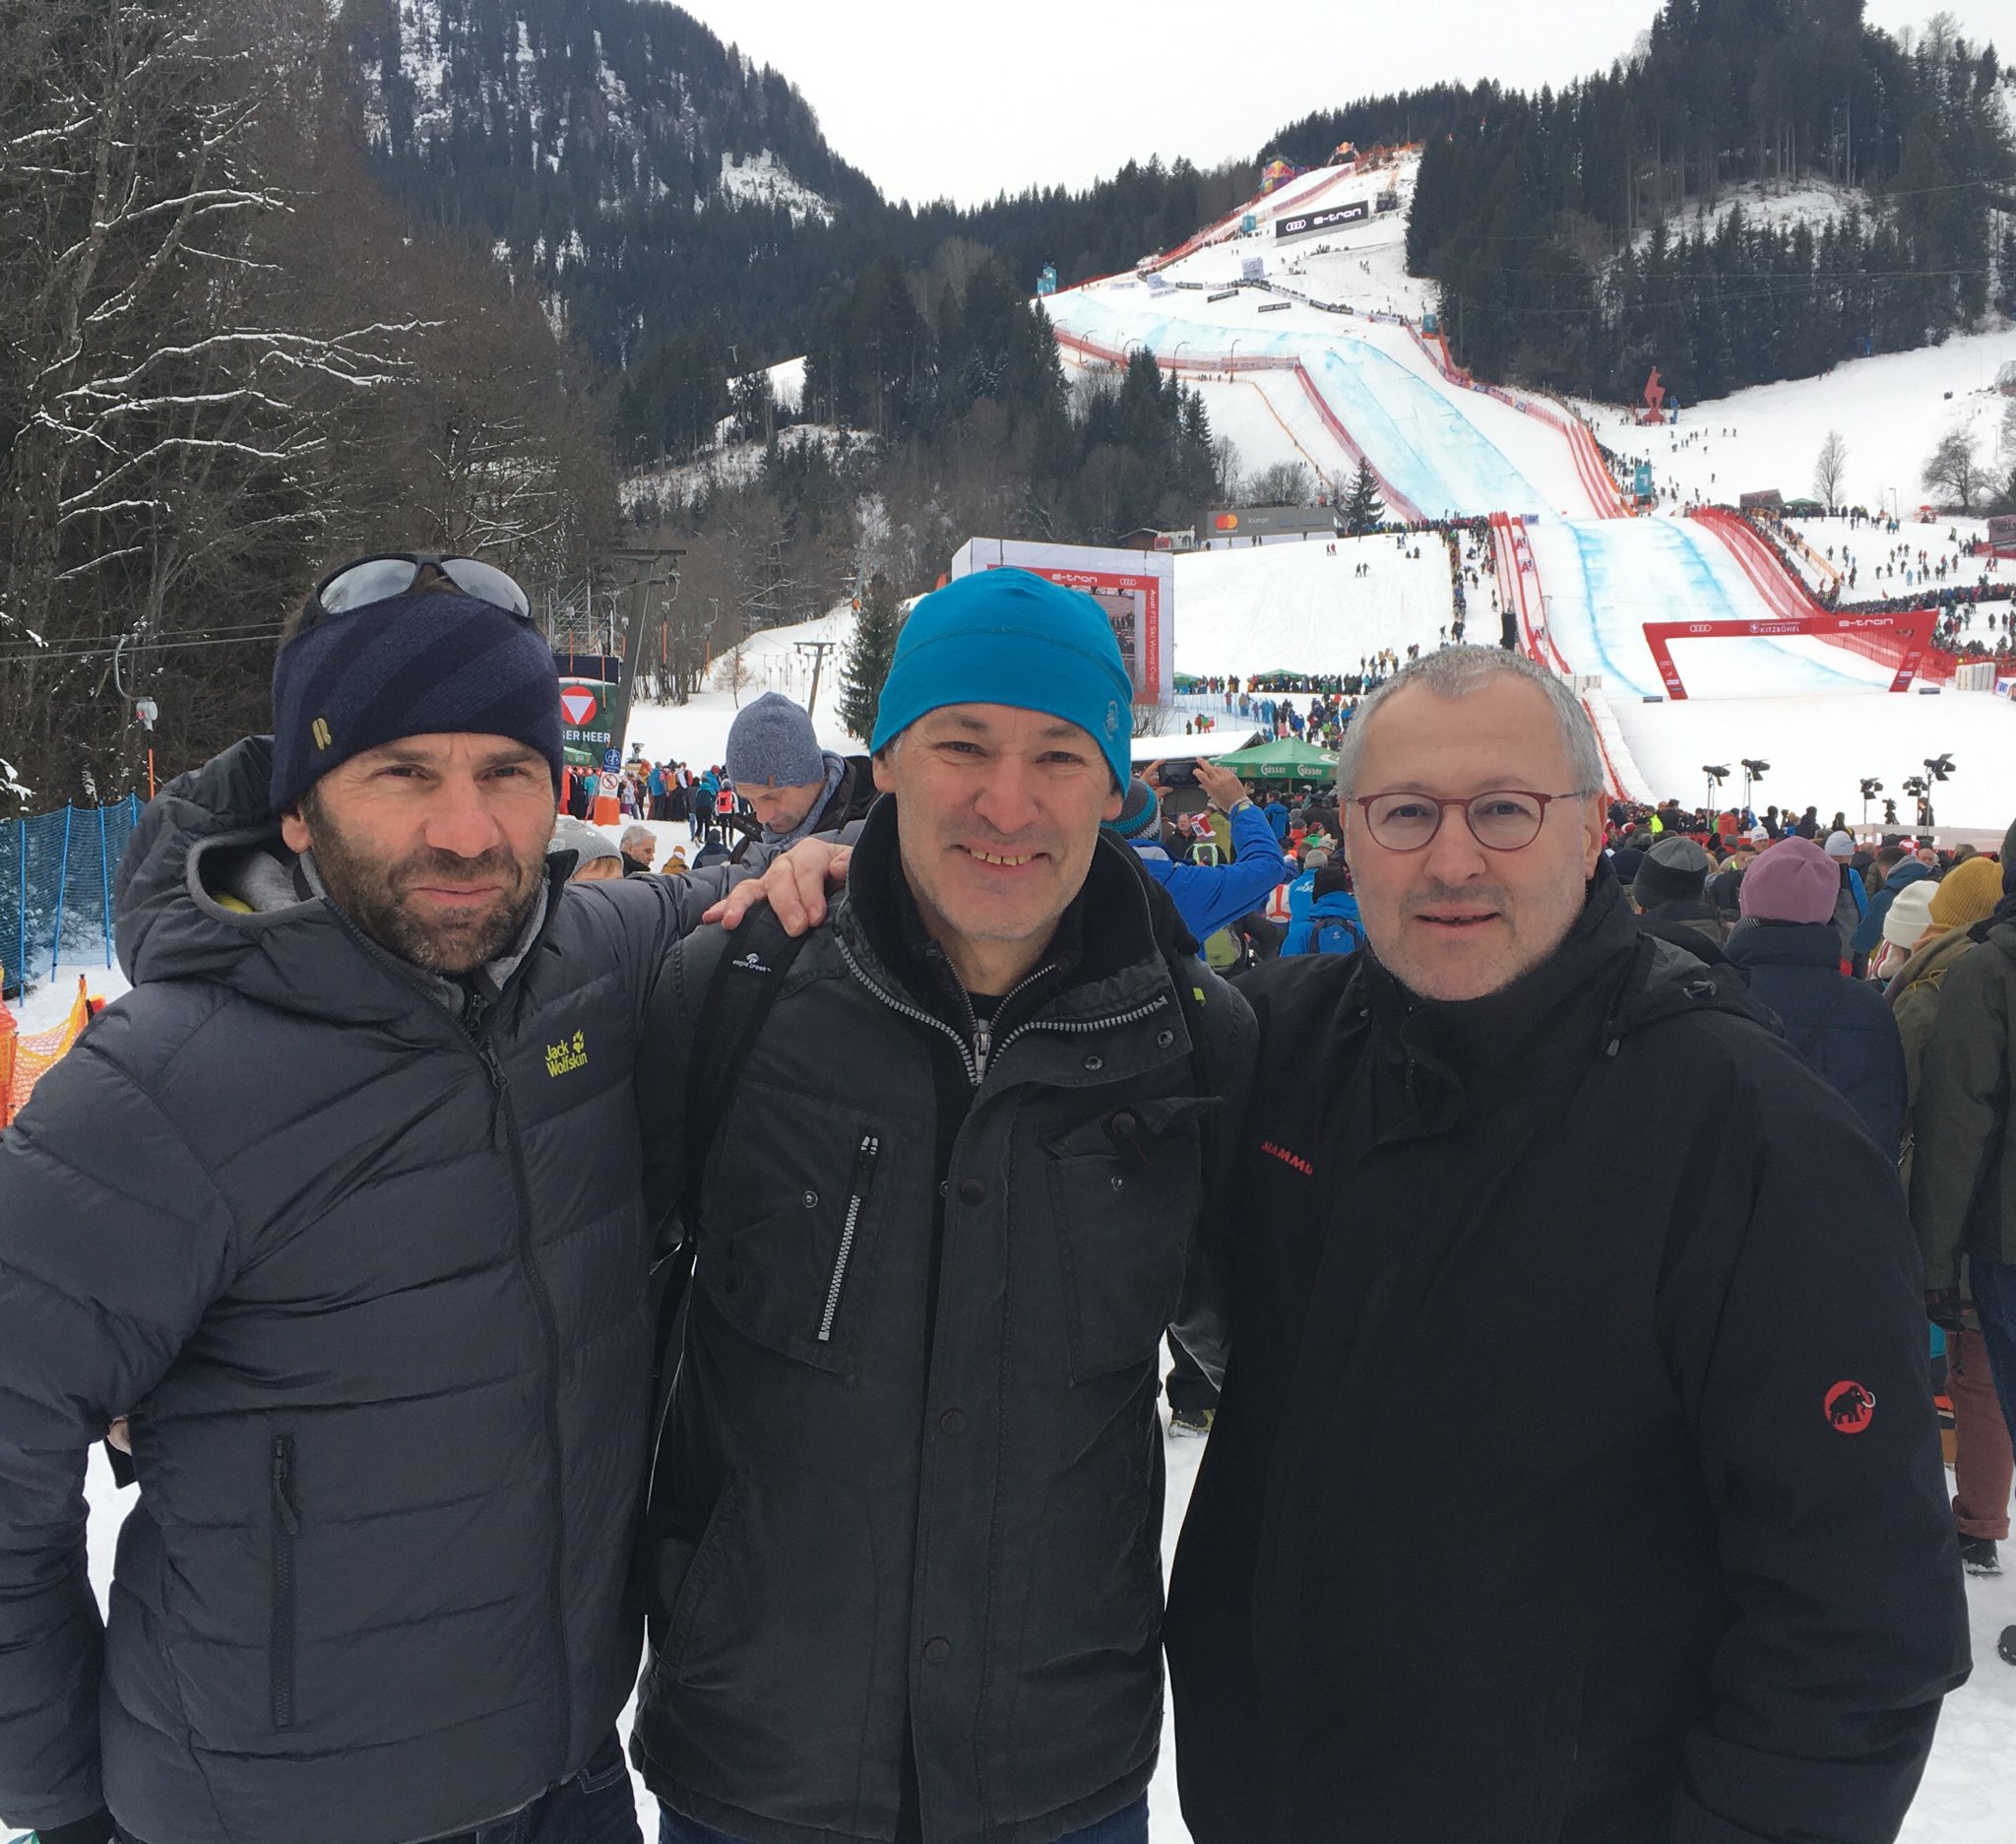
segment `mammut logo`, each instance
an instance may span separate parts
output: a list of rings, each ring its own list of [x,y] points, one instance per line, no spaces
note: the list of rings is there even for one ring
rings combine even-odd
[[[1262,1141],[1261,1150],[1305,1176],[1313,1176],[1313,1166],[1304,1158],[1270,1141]]]
[[[545,1066],[549,1077],[557,1077],[584,1067],[588,1060],[584,1033],[578,1029],[569,1040],[545,1048]]]
[[[326,719],[319,717],[311,724],[311,734],[318,750],[328,750],[332,745],[332,731]]]
[[[1848,1434],[1858,1433],[1866,1429],[1872,1420],[1875,1401],[1873,1393],[1858,1383],[1849,1379],[1836,1383],[1826,1394],[1824,1405],[1827,1422],[1835,1431]]]

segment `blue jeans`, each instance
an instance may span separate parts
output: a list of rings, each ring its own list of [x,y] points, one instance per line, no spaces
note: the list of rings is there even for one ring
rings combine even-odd
[[[1102,1821],[1059,1840],[1057,1844],[1148,1844],[1148,1806],[1145,1798]],[[739,1840],[677,1814],[661,1803],[661,1825],[660,1844],[740,1844]]]
[[[1970,1290],[1982,1324],[1983,1336],[2005,1421],[2016,1436],[2016,1265],[1968,1254]]]

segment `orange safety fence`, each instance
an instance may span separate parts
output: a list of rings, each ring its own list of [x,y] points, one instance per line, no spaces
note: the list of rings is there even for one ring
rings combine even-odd
[[[37,1032],[22,1034],[10,1009],[0,1000],[0,1128],[8,1125],[26,1103],[36,1082],[75,1043],[94,1013],[84,976],[80,976],[76,997],[62,1024]]]

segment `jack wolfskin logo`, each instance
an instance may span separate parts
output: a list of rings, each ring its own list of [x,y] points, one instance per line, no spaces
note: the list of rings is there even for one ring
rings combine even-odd
[[[1313,1176],[1313,1166],[1304,1158],[1270,1141],[1262,1141],[1261,1150],[1305,1176]]]
[[[557,1077],[584,1067],[588,1060],[584,1033],[578,1029],[569,1040],[545,1048],[545,1066],[549,1077]]]

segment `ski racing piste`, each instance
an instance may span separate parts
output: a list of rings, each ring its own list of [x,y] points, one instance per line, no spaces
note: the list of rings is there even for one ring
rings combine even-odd
[[[1117,302],[1090,284],[1046,298],[1058,346],[1079,358],[1123,368],[1134,348],[1146,348],[1170,374],[1263,383],[1270,374],[1288,374],[1303,400],[1300,406],[1269,396],[1275,418],[1321,480],[1341,486],[1361,462],[1370,466],[1390,514],[1403,521],[1477,516],[1494,506],[1536,511],[1560,509],[1482,430],[1465,397],[1485,396],[1549,429],[1565,446],[1587,514],[1599,518],[1620,518],[1627,510],[1590,430],[1577,417],[1492,387],[1474,387],[1407,322],[1341,329],[1329,335],[1241,331],[1162,311],[1162,302]],[[1418,363],[1403,362],[1386,345],[1401,338]],[[1314,430],[1300,429],[1298,410],[1314,413]]]
[[[1391,311],[1391,239],[1354,222],[1282,264],[1276,219],[1353,202],[1347,168],[1305,174],[1124,277],[1080,286],[1045,300],[1068,363],[1121,366],[1140,348],[1204,394],[1215,423],[1254,466],[1292,455],[1339,485],[1363,460],[1396,520],[1488,516],[1501,605],[1512,641],[1573,685],[1596,727],[1610,792],[1644,801],[1685,784],[1703,757],[1729,753],[1754,722],[1767,735],[1740,743],[1778,753],[1805,774],[1830,774],[1844,731],[1840,696],[1941,686],[1955,663],[1928,644],[1936,617],[1929,607],[1881,618],[1827,607],[1807,578],[1835,591],[1840,573],[1727,509],[1639,516],[1620,488],[1590,424],[1568,405],[1468,376],[1431,320]],[[1995,760],[2009,751],[2007,700],[1912,699],[1894,698],[1867,761],[1894,775],[1896,754],[1964,747]],[[1370,272],[1388,299],[1354,293],[1353,272]]]
[[[1657,798],[1631,754],[1615,715],[1606,701],[1582,692],[1549,628],[1528,526],[1500,511],[1489,516],[1501,612],[1509,618],[1520,650],[1531,660],[1577,685],[1578,698],[1596,732],[1605,767],[1606,796],[1651,803]]]

